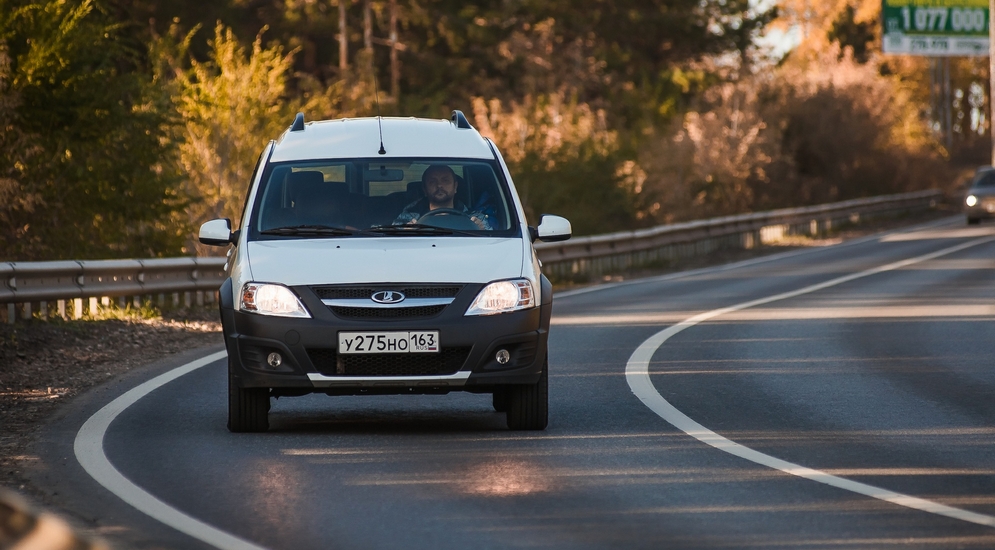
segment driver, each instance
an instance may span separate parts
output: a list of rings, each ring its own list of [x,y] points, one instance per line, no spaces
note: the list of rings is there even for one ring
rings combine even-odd
[[[437,164],[429,166],[422,174],[424,197],[406,206],[394,221],[392,225],[400,225],[417,223],[421,217],[432,210],[443,209],[450,209],[465,214],[482,230],[492,229],[486,215],[476,212],[471,212],[462,202],[455,198],[458,185],[455,172],[447,165]]]

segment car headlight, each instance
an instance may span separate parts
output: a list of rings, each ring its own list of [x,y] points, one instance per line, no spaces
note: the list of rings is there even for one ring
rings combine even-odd
[[[288,288],[282,285],[274,284],[249,282],[244,285],[241,292],[240,309],[243,311],[265,315],[285,317],[306,318],[311,317],[297,296]]]
[[[492,282],[482,289],[466,312],[465,316],[478,315],[490,315],[532,308],[536,305],[535,295],[531,282],[526,279],[518,279],[514,280]]]
[[[967,206],[972,207],[976,205],[978,201],[977,202],[977,197],[973,195],[968,195],[965,202]]]

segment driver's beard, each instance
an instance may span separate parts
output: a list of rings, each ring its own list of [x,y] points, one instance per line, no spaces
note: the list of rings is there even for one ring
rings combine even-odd
[[[432,196],[428,197],[429,199],[430,211],[431,209],[446,208],[454,208],[454,195],[447,195],[441,202],[437,202],[436,197]]]

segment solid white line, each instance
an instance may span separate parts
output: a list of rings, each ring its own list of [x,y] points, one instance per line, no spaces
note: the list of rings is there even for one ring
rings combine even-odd
[[[842,478],[817,470],[794,464],[754,450],[719,435],[693,420],[666,401],[653,385],[649,375],[649,365],[655,352],[673,336],[704,321],[729,313],[818,291],[868,276],[898,269],[953,253],[975,246],[995,241],[994,236],[974,240],[924,255],[837,278],[800,289],[699,314],[655,334],[641,344],[630,357],[626,366],[626,378],[633,393],[656,414],[680,430],[706,444],[735,456],[793,475],[902,506],[981,525],[995,527],[995,517],[964,510]]]
[[[164,524],[216,548],[227,550],[264,550],[264,548],[213,527],[163,502],[125,477],[110,463],[103,449],[103,441],[109,425],[126,409],[153,391],[179,377],[226,357],[226,351],[221,351],[196,360],[158,376],[128,391],[106,405],[89,418],[78,431],[74,444],[76,458],[88,474],[101,485],[133,507]]]
[[[831,248],[835,250],[844,247],[882,239],[892,235],[914,232],[929,228],[952,225],[958,222],[963,223],[963,219],[959,215],[955,218],[945,218],[887,232],[862,237],[825,247],[812,247],[770,254],[756,258],[747,259],[732,263],[661,275],[635,279],[619,282],[605,283],[554,293],[555,299],[563,299],[592,292],[639,284],[655,283],[738,269],[754,265],[776,261],[801,255],[813,253]]]

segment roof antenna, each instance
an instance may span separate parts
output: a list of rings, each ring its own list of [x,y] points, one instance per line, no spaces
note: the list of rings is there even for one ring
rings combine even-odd
[[[381,119],[379,99],[379,94],[376,75],[375,72],[373,76],[374,81],[376,98],[377,109],[378,113],[378,125],[380,136],[380,148],[377,154],[385,155],[386,151],[383,144],[383,140]]]

